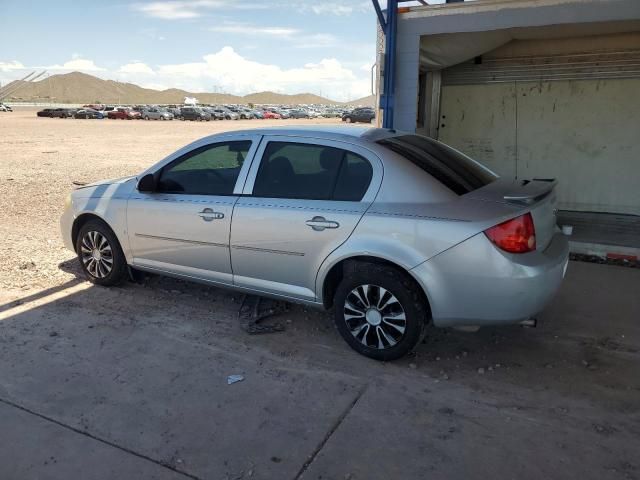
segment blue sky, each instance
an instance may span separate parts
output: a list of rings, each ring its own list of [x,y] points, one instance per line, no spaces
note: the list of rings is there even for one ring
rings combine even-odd
[[[0,79],[3,83],[23,76],[31,70],[46,68],[50,75],[77,70],[104,78],[131,82],[153,88],[182,88],[194,91],[214,91],[241,94],[264,90],[270,90],[288,93],[313,92],[338,100],[352,99],[370,94],[370,68],[375,59],[376,19],[370,0],[300,1],[212,0],[134,1],[116,0],[48,0],[0,0],[3,23],[0,32]]]

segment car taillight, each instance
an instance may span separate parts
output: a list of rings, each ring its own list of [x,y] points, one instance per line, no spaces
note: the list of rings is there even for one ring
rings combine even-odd
[[[503,250],[510,253],[524,253],[534,251],[536,247],[535,229],[532,217],[530,213],[525,214],[502,223],[488,229],[484,232],[489,239],[498,247]]]

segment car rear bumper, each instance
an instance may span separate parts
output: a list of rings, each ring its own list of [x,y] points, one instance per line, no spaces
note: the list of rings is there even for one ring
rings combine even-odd
[[[534,317],[544,309],[554,296],[559,288],[566,272],[568,261],[568,242],[565,236],[559,233],[555,235],[545,250],[522,254],[509,254],[498,249],[481,233],[413,268],[412,273],[425,290],[431,306],[433,321],[436,326],[479,326],[513,324]]]

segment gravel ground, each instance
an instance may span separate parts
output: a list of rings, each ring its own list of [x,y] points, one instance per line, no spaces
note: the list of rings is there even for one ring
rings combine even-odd
[[[73,187],[72,181],[89,182],[135,174],[182,146],[206,135],[229,130],[291,124],[323,124],[340,122],[335,119],[300,120],[226,121],[209,122],[86,120],[37,118],[33,109],[0,114],[0,145],[2,149],[2,160],[0,164],[0,234],[3,240],[0,244],[0,289],[28,289],[62,283],[74,277],[73,273],[57,267],[74,256],[62,246],[58,228],[58,223],[65,197]]]

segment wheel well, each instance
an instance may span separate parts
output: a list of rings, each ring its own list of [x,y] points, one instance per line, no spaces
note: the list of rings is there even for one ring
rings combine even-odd
[[[99,216],[90,213],[86,213],[77,217],[74,221],[71,234],[73,243],[74,249],[76,248],[77,239],[80,229],[89,221],[95,219],[104,222]]]
[[[429,305],[428,299],[424,291],[414,278],[410,275],[406,269],[390,261],[378,257],[370,256],[355,256],[343,260],[334,265],[328,273],[325,278],[323,286],[323,303],[326,309],[332,308],[336,290],[339,284],[347,273],[356,269],[358,264],[367,263],[385,266],[393,269],[405,276],[410,283],[415,286],[416,290],[423,300],[428,309]]]

